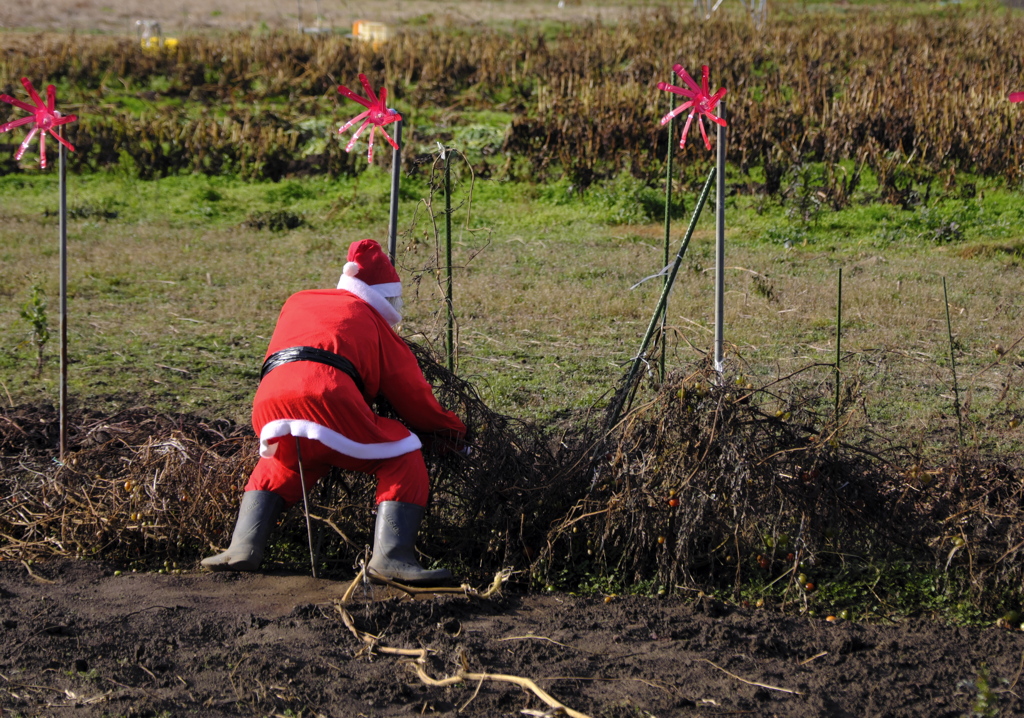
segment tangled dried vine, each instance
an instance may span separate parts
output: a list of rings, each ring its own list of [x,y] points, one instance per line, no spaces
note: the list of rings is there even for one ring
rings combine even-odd
[[[608,433],[582,420],[558,436],[490,410],[469,382],[451,374],[421,346],[412,347],[441,402],[465,419],[474,451],[470,457],[447,453],[425,439],[433,483],[432,503],[420,548],[428,558],[442,559],[476,584],[505,568],[516,572],[516,578],[569,587],[594,576],[608,576],[624,586],[638,584],[676,589],[739,589],[748,582],[796,586],[797,565],[805,564],[820,572],[839,572],[852,557],[896,557],[917,563],[984,604],[1018,590],[1022,579],[1024,472],[1019,462],[960,447],[928,465],[912,446],[895,441],[880,446],[856,426],[855,405],[845,405],[837,424],[830,397],[813,382],[797,383],[793,377],[756,389],[742,376],[726,381],[705,365],[672,375],[663,385],[637,392],[636,403]],[[250,429],[189,416],[166,416],[135,408],[109,417],[81,410],[72,415],[71,451],[64,464],[55,463],[56,417],[52,408],[20,407],[0,415],[0,558],[22,560],[64,555],[187,567],[229,538],[240,491],[257,455]],[[373,485],[364,476],[340,474],[321,482],[311,499],[324,575],[349,575],[370,538]],[[295,516],[286,520],[270,559],[305,562],[305,525]]]

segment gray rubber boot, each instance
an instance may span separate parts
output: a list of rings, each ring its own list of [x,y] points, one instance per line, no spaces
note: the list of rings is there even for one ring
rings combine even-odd
[[[453,576],[447,569],[429,570],[422,568],[416,559],[414,547],[419,528],[425,509],[414,504],[395,501],[385,501],[378,504],[375,528],[373,553],[368,566],[370,577],[379,576],[404,584],[422,586],[442,586],[453,582]]]
[[[203,567],[213,571],[257,571],[262,561],[265,547],[269,536],[284,506],[284,499],[276,493],[269,491],[246,491],[243,495],[230,546],[225,552],[204,559],[200,562]]]

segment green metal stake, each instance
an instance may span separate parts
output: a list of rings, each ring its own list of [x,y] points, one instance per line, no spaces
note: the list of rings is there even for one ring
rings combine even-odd
[[[727,133],[725,127],[718,126],[717,131],[716,164],[717,169],[716,206],[715,308],[714,361],[714,367],[721,381],[724,372],[724,291],[725,230],[726,195],[726,145]],[[725,102],[719,104],[719,116],[724,121],[726,117]]]
[[[396,262],[397,248],[397,233],[402,155],[401,151],[402,143],[402,120],[398,120],[395,124],[394,133],[394,138],[398,148],[393,153],[392,175],[390,201],[388,248],[388,255],[393,266]]]
[[[445,149],[444,181],[445,207],[446,247],[446,273],[445,296],[447,312],[446,348],[447,354],[447,369],[454,374],[454,320],[453,297],[452,263],[451,228],[451,196],[450,171],[451,149]]]
[[[657,326],[660,318],[667,304],[668,295],[671,289],[702,210],[706,201],[716,174],[716,168],[712,167],[701,193],[680,247],[668,276],[656,309],[643,339],[641,346],[624,383],[625,389],[616,401],[610,414],[611,418],[607,425],[609,429],[617,423],[630,386],[634,380],[641,364],[644,360],[644,355]]]
[[[839,417],[840,395],[841,370],[840,372],[841,352],[842,320],[842,269],[840,266],[838,276],[837,306],[836,341],[835,376],[835,417],[838,424]]]
[[[957,418],[959,442],[963,445],[963,430],[958,388],[954,348],[954,342],[952,332],[946,281],[946,277],[943,277],[943,288],[947,325],[951,366],[953,378],[954,402],[954,406]]]
[[[667,267],[669,263],[670,247],[671,209],[673,178],[673,117],[668,124],[668,138],[666,168],[666,190],[664,224],[664,256],[663,267]],[[662,316],[661,331],[660,382],[664,382],[666,374],[666,354],[667,350],[666,337],[667,308]],[[669,281],[666,274],[663,285],[663,290]]]
[[[67,288],[68,265],[67,246],[67,172],[66,147],[59,142],[59,230],[60,244],[59,248],[60,298],[60,370],[59,393],[59,458],[63,462],[67,450],[68,372],[68,354],[67,337],[68,333]],[[61,137],[65,136],[63,126],[59,126],[58,131]]]

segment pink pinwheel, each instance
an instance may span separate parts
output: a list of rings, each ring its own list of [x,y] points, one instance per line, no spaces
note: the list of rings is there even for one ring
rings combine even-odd
[[[1024,102],[1024,92],[1014,92],[1009,94],[1009,100],[1012,102]]]
[[[343,85],[337,88],[342,95],[362,105],[368,109],[355,117],[339,128],[338,133],[343,133],[361,120],[365,120],[353,135],[346,147],[346,151],[351,152],[360,134],[370,125],[368,156],[368,162],[372,164],[373,160],[374,134],[378,128],[394,149],[399,150],[397,143],[391,138],[383,128],[387,124],[401,120],[401,115],[386,107],[387,88],[381,88],[379,98],[373,90],[364,74],[359,74],[359,79],[369,99],[362,98]]]
[[[658,89],[691,98],[690,100],[672,110],[661,119],[661,124],[664,125],[688,108],[692,108],[689,114],[682,133],[680,148],[685,146],[688,131],[696,114],[702,137],[707,149],[711,150],[711,144],[704,127],[702,117],[707,116],[709,120],[723,127],[727,126],[726,121],[716,116],[711,112],[728,91],[724,88],[720,88],[714,95],[710,95],[709,82],[709,69],[706,65],[702,67],[702,82],[700,87],[680,64],[676,64],[672,69],[688,85],[689,89],[677,87],[668,83],[662,82],[657,83]]]
[[[40,157],[40,166],[43,170],[47,167],[45,141],[47,132],[72,152],[75,148],[55,131],[56,127],[77,120],[75,115],[62,116],[55,110],[56,96],[55,86],[51,84],[47,88],[47,99],[45,104],[28,78],[22,78],[21,81],[35,105],[34,107],[5,94],[0,94],[0,101],[6,102],[30,113],[28,116],[0,125],[1,133],[31,122],[35,123],[28,135],[15,153],[15,160],[20,160],[35,135],[39,133]]]

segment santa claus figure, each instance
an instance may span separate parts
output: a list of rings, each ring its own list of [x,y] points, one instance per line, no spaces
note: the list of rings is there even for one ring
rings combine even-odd
[[[461,419],[439,405],[411,350],[392,328],[401,320],[401,282],[394,268],[376,241],[368,239],[352,243],[337,289],[300,291],[285,302],[268,348],[252,414],[253,425],[260,438],[260,459],[245,489],[230,547],[223,553],[204,559],[201,564],[211,570],[254,571],[260,566],[268,536],[282,510],[303,499],[302,476],[308,491],[333,466],[377,477],[377,511],[373,552],[368,573],[408,584],[436,584],[452,579],[449,570],[423,570],[413,549],[428,497],[429,479],[416,432],[436,434],[458,447],[467,430]],[[378,395],[385,397],[405,423],[376,415],[369,404]]]

